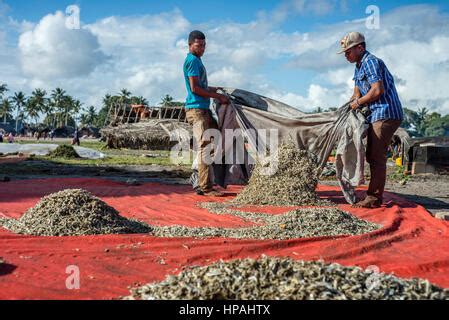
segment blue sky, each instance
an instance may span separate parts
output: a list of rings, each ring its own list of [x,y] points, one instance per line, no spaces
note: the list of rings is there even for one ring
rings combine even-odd
[[[125,86],[135,93],[146,96],[154,104],[166,92],[182,100],[185,94],[181,71],[182,60],[186,50],[185,39],[190,29],[200,28],[207,33],[209,46],[204,59],[212,84],[239,87],[267,95],[308,111],[316,106],[333,107],[343,104],[350,93],[353,68],[340,56],[335,55],[339,39],[346,31],[359,30],[367,36],[369,49],[383,59],[398,81],[401,99],[407,107],[416,108],[426,105],[433,110],[445,113],[449,112],[449,97],[441,85],[446,79],[448,61],[443,56],[449,42],[449,1],[414,1],[308,0],[212,1],[76,0],[0,0],[0,67],[1,81],[7,83],[12,90],[30,91],[37,86],[50,90],[56,86],[63,86],[89,104],[99,106],[102,94],[116,91]],[[65,7],[77,4],[81,10],[81,31],[63,30]],[[376,30],[366,29],[365,20],[368,16],[365,11],[368,5],[376,5],[380,11],[380,28]],[[434,70],[438,73],[430,77],[425,70]],[[430,58],[426,59],[423,54],[431,54]]]
[[[193,23],[200,23],[211,20],[231,20],[241,22],[248,22],[255,18],[258,11],[271,11],[282,2],[277,0],[237,0],[217,1],[191,0],[187,1],[171,0],[81,0],[76,1],[58,0],[9,0],[4,2],[11,8],[10,12],[15,18],[38,22],[44,15],[57,10],[64,10],[68,5],[75,4],[81,8],[83,21],[87,23],[93,22],[100,18],[108,16],[123,16],[147,14],[152,14],[169,11],[178,7]],[[382,11],[387,11],[400,6],[423,3],[436,5],[445,10],[449,10],[449,1],[430,1],[414,0],[376,1],[348,0],[344,8],[340,8],[331,14],[315,16],[307,15],[287,21],[283,26],[287,30],[309,31],[312,25],[316,26],[322,24],[334,23],[347,19],[354,19],[363,16],[365,9],[368,5],[378,5]]]

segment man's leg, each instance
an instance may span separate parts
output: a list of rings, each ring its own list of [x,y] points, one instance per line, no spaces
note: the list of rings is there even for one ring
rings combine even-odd
[[[368,140],[366,156],[368,162],[370,166],[370,173],[371,177],[366,198],[358,204],[358,206],[369,207],[377,207],[382,204],[383,196],[386,180],[386,168],[388,147],[395,132],[400,125],[401,121],[395,120],[382,120],[371,124],[368,130]]]
[[[187,120],[193,127],[193,134],[198,150],[197,149],[198,159],[198,165],[199,187],[202,192],[206,193],[212,190],[212,185],[210,179],[209,165],[206,161],[208,158],[206,154],[207,147],[210,141],[206,141],[203,137],[204,132],[212,126],[213,126],[213,119],[210,115],[208,110],[196,109],[191,109],[186,112]]]
[[[370,161],[371,178],[367,195],[376,198],[382,204],[384,190],[386,181],[386,168],[388,147],[390,143],[395,131],[399,128],[401,121],[395,120],[384,120],[373,123],[372,144],[372,152],[370,156]]]

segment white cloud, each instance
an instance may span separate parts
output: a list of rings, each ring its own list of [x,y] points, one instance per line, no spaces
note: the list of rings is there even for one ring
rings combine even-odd
[[[54,14],[50,14],[46,16],[31,30],[22,33],[19,39],[19,46],[23,70],[26,75],[38,78],[46,78],[61,77],[68,78],[87,75],[93,71],[97,65],[101,64],[105,60],[105,56],[100,50],[98,40],[90,31],[85,29],[73,30],[66,27],[66,18],[60,11]]]
[[[446,89],[449,78],[449,60],[446,55],[449,50],[449,33],[448,16],[438,11],[437,7],[426,5],[417,5],[398,8],[390,13],[381,14],[380,30],[366,30],[364,18],[326,27],[321,31],[312,33],[300,44],[305,50],[298,51],[289,65],[299,69],[311,69],[318,73],[318,77],[329,89],[338,91],[339,87],[344,85],[348,88],[353,87],[352,76],[354,67],[349,65],[343,56],[334,54],[338,48],[338,41],[335,30],[339,30],[342,36],[346,32],[358,30],[365,34],[369,51],[385,61],[386,65],[397,80],[396,84],[403,106],[414,109],[425,106],[439,112],[448,113],[449,93]],[[320,95],[329,95],[329,92],[323,91],[313,101],[317,103],[327,100]],[[344,102],[344,95],[340,93],[335,96],[340,102]]]
[[[318,106],[326,108],[341,106],[351,96],[353,87],[352,79],[354,66],[349,64],[343,56],[336,54],[339,39],[348,31],[359,30],[366,34],[370,51],[383,59],[397,80],[397,87],[404,106],[414,108],[426,106],[443,113],[449,113],[449,95],[446,87],[449,80],[449,61],[446,57],[449,50],[449,27],[446,22],[448,17],[433,6],[407,6],[381,15],[381,28],[377,30],[366,30],[363,19],[323,26],[313,32],[283,32],[277,24],[294,14],[325,14],[338,7],[336,1],[326,1],[325,11],[319,11],[311,1],[289,0],[280,5],[273,13],[261,13],[257,19],[248,23],[206,21],[200,25],[193,25],[179,10],[153,15],[144,15],[128,17],[107,17],[85,26],[80,30],[69,30],[64,27],[64,15],[59,12],[45,17],[35,25],[25,22],[15,22],[16,28],[22,32],[18,48],[13,48],[0,52],[0,71],[10,87],[29,92],[35,87],[42,87],[48,91],[58,86],[65,88],[88,105],[100,105],[102,96],[107,93],[116,93],[124,86],[137,95],[143,95],[153,104],[157,103],[163,95],[170,94],[182,101],[186,96],[182,65],[188,49],[186,39],[189,31],[198,28],[205,31],[207,38],[207,50],[203,60],[208,72],[210,85],[238,87],[277,99],[306,111],[312,110]],[[270,65],[285,67],[298,70],[298,81],[309,81],[304,92],[284,89],[271,74]],[[266,17],[277,15],[277,21],[267,21]],[[276,77],[283,77],[282,71],[276,70]],[[308,71],[308,78],[301,76],[304,70]],[[344,4],[340,4],[340,10],[344,10]],[[17,71],[23,66],[23,74]]]
[[[274,23],[280,23],[286,20],[289,16],[298,15],[306,15],[310,14],[320,16],[326,15],[332,12],[337,8],[338,0],[285,0],[280,3],[273,11],[267,14],[266,12],[259,12],[259,19],[268,19]],[[345,10],[345,5],[344,1],[341,1],[341,5],[339,7],[340,10]]]

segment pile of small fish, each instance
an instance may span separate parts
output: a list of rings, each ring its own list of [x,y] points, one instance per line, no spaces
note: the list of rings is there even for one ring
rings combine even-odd
[[[317,197],[316,189],[321,171],[314,156],[307,151],[299,149],[289,141],[280,145],[277,151],[263,161],[257,162],[247,186],[237,196],[233,201],[235,204],[257,205],[291,206],[312,205],[316,205],[324,202]]]
[[[44,197],[39,201],[37,205],[25,212],[19,220],[13,219],[0,218],[0,225],[9,230],[16,233],[23,234],[41,236],[76,236],[87,235],[110,234],[147,233],[151,231],[151,227],[143,223],[122,217],[115,209],[109,206],[104,202],[87,191],[80,189],[67,189]]]
[[[347,235],[357,235],[371,232],[380,229],[381,225],[375,224],[358,218],[337,208],[326,208],[322,207],[299,209],[293,210],[283,214],[272,214],[248,212],[231,209],[227,203],[203,203],[199,205],[204,208],[208,208],[210,212],[218,214],[228,214],[233,215],[248,221],[253,222],[254,226],[239,228],[197,227],[176,226],[153,226],[152,234],[159,237],[191,237],[198,238],[221,237],[241,239],[254,239],[265,240],[270,239],[281,240],[312,237]]]
[[[399,300],[440,299],[449,300],[449,289],[442,289],[423,279],[402,279],[390,274],[379,273],[371,269],[364,270],[358,267],[347,267],[336,264],[327,264],[321,261],[296,261],[289,258],[277,258],[263,256],[259,259],[239,259],[228,262],[220,261],[208,266],[196,266],[187,268],[177,276],[171,275],[161,282],[152,283],[131,290],[131,295],[124,299],[161,300],[172,300],[176,299],[187,300],[317,300]]]

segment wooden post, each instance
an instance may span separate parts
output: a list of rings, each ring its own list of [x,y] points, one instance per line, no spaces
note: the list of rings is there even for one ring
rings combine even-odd
[[[106,126],[106,123],[109,119],[112,107],[112,103],[109,107],[107,115],[104,122],[104,126]]]
[[[123,124],[126,112],[126,103],[123,104],[123,109],[121,117],[121,123]]]
[[[133,110],[132,105],[130,107],[130,111],[129,111],[127,119],[127,123],[129,123],[130,116]]]

